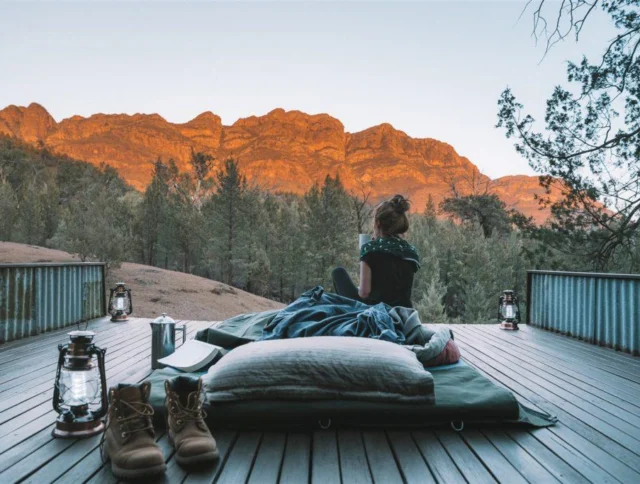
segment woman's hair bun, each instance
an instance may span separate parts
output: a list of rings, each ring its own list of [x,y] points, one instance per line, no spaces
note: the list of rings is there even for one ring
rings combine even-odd
[[[398,194],[391,198],[390,202],[396,212],[400,213],[404,213],[410,210],[410,201],[401,195]]]

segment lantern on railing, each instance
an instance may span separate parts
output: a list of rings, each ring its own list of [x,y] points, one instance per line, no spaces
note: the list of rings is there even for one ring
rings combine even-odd
[[[53,408],[59,415],[52,433],[54,437],[68,438],[87,437],[101,432],[104,428],[101,418],[106,414],[108,405],[107,398],[105,364],[104,356],[107,349],[98,348],[93,342],[95,333],[91,331],[74,331],[69,333],[70,343],[58,346],[59,352],[59,357],[53,395]]]
[[[132,313],[132,305],[131,290],[127,288],[124,282],[119,282],[111,289],[110,294],[108,312],[112,315],[111,322],[122,322],[128,320],[128,315]]]
[[[508,330],[517,330],[520,322],[520,313],[518,299],[513,290],[504,290],[499,299],[499,310],[498,319],[500,322],[500,328]]]

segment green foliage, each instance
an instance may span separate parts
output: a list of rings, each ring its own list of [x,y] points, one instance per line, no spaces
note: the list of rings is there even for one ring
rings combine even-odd
[[[11,241],[14,230],[14,224],[18,213],[17,204],[17,198],[13,189],[9,183],[5,182],[0,184],[0,241]]]
[[[247,235],[251,222],[259,203],[251,198],[246,178],[239,171],[238,163],[232,159],[228,159],[214,177],[215,191],[203,208],[209,229],[208,234],[209,255],[212,265],[217,265],[220,278],[228,284],[238,284],[240,274],[245,270],[246,254],[252,246],[251,240]]]
[[[38,190],[36,185],[33,181],[32,183],[23,185],[21,191],[17,206],[17,210],[19,214],[16,221],[16,229],[19,240],[24,240],[27,244],[38,245],[44,245],[46,240],[45,227],[45,208],[47,205],[46,197]]]
[[[307,270],[306,281],[317,281],[326,287],[331,287],[330,273],[333,267],[340,266],[353,266],[353,262],[357,255],[357,229],[354,219],[354,214],[351,208],[351,200],[338,177],[334,178],[327,176],[322,185],[315,184],[305,196],[303,208],[306,263]]]
[[[109,266],[115,265],[128,258],[130,249],[132,245],[130,226],[132,215],[125,202],[125,197],[118,189],[119,183],[114,183],[111,173],[105,172],[102,175],[102,183],[89,184],[73,198],[62,213],[61,222],[51,242],[54,246],[78,255],[83,261],[93,259],[103,261]]]
[[[330,272],[341,264],[354,276],[358,271],[357,234],[371,229],[371,205],[363,198],[346,192],[339,178],[327,177],[322,184],[315,184],[304,196],[266,192],[248,184],[236,160],[227,160],[215,169],[212,164],[204,174],[195,161],[190,172],[179,174],[175,161],[154,161],[152,181],[142,195],[127,186],[111,167],[96,167],[51,155],[0,138],[0,239],[42,244],[70,251],[85,260],[103,260],[112,265],[126,260],[187,272],[222,281],[260,295],[287,302],[296,298],[302,291],[319,284],[331,289]],[[443,204],[454,220],[439,220],[431,196],[423,213],[412,213],[408,240],[417,247],[422,257],[422,268],[416,275],[412,300],[426,323],[495,321],[498,295],[505,289],[513,289],[522,299],[525,294],[526,269],[591,269],[592,260],[560,251],[557,242],[547,243],[542,233],[561,238],[562,231],[535,227],[528,219],[507,212],[503,204],[490,196],[456,198]],[[623,273],[640,263],[640,240],[635,236],[632,253],[616,252],[610,266]],[[192,158],[207,164],[213,161],[194,152]]]
[[[445,307],[443,302],[447,289],[441,281],[440,268],[437,252],[435,247],[431,246],[422,255],[422,266],[421,271],[425,272],[421,284],[424,288],[421,293],[416,291],[418,301],[415,307],[418,311],[423,322],[432,324],[439,323],[446,323],[448,320]]]
[[[505,89],[498,101],[498,126],[503,128],[507,137],[515,139],[515,148],[541,176],[541,184],[548,190],[554,186],[565,194],[559,201],[543,196],[541,202],[552,208],[553,220],[545,229],[532,234],[573,260],[592,260],[591,269],[611,270],[621,258],[631,260],[635,265],[626,271],[640,271],[635,259],[637,235],[640,230],[640,0],[579,0],[561,4],[555,7],[557,14],[551,19],[543,8],[544,0],[538,0],[533,8],[534,36],[546,36],[548,49],[572,33],[579,40],[584,27],[599,8],[619,33],[602,48],[602,57],[595,60],[584,57],[578,62],[569,62],[567,68],[567,86],[556,86],[547,101],[543,128],[530,116],[509,88]]]
[[[491,235],[494,231],[499,234],[505,234],[511,232],[511,217],[506,208],[506,204],[495,194],[484,194],[480,195],[459,196],[447,198],[441,202],[440,209],[443,213],[463,223],[468,224],[478,223],[482,228],[485,236]],[[427,205],[427,217],[434,218],[434,210]],[[432,200],[429,201],[433,204]]]

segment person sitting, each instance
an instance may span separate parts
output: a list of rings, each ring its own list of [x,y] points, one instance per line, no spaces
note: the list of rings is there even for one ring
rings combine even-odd
[[[362,246],[360,252],[360,284],[357,288],[344,267],[338,267],[331,272],[336,294],[372,305],[382,302],[392,306],[412,307],[411,297],[414,275],[420,267],[419,255],[416,249],[403,238],[409,227],[408,211],[410,207],[410,202],[400,194],[377,205],[374,211],[374,238]]]

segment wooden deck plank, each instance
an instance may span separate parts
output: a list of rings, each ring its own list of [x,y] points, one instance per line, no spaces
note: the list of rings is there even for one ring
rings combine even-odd
[[[64,340],[67,332],[78,328],[75,324],[68,327],[46,332],[39,335],[20,339],[0,344],[0,358],[9,353],[18,351],[21,348],[27,347],[32,348],[37,348],[41,345],[49,345],[53,341]],[[98,318],[89,321],[88,328],[97,333],[109,328],[109,316]],[[5,359],[0,359],[1,364]]]
[[[604,356],[609,350],[603,347],[599,353],[587,352],[575,345],[577,341],[572,345],[557,339],[548,339],[543,336],[541,330],[523,325],[522,332],[512,332],[506,337],[514,341],[518,341],[519,345],[534,348],[542,354],[552,358],[578,364],[585,361],[585,357],[589,359],[590,367],[636,383],[640,383],[640,377],[637,373],[637,368],[628,362],[621,362],[614,351],[608,356]],[[477,325],[485,327],[473,327],[472,330],[496,334],[500,329],[495,325]]]
[[[76,441],[57,456],[32,474],[24,482],[29,483],[40,484],[44,482],[52,482],[60,477],[78,462],[90,453],[99,443],[102,435],[100,434],[88,438]],[[64,454],[64,458],[59,457]]]
[[[392,431],[388,433],[389,441],[398,463],[399,468],[405,481],[409,484],[431,484],[436,482],[426,462],[425,462],[409,432]]]
[[[439,440],[432,431],[419,431],[411,433],[422,455],[423,459],[427,462],[432,473],[438,483],[461,483],[466,481],[458,468]]]
[[[250,477],[248,482],[253,484],[266,483],[277,483],[279,477],[284,455],[286,439],[286,433],[266,432],[263,436]]]
[[[126,353],[110,363],[116,364],[116,366],[107,369],[108,378],[108,386],[115,383],[114,378],[119,382],[127,381],[132,383],[140,381],[148,376],[151,371],[147,358],[150,353],[143,352],[133,347],[128,357]],[[59,440],[49,437],[49,441],[45,443],[40,452],[46,455],[50,446],[53,449],[57,448]],[[51,417],[46,427],[51,429],[51,422],[55,421],[56,414],[49,409],[48,413],[38,419],[39,421],[46,417]],[[68,454],[61,453],[54,458],[55,461],[63,461],[68,460],[73,457],[76,453]],[[28,463],[20,465],[27,471],[38,462],[30,459]],[[198,330],[199,325],[193,325],[190,329],[190,334]],[[89,453],[96,452],[97,444],[92,447]],[[50,409],[50,402],[40,405]],[[135,360],[131,362],[131,355],[135,355]],[[120,371],[115,374],[113,372],[117,367]],[[97,471],[97,469],[90,469],[91,474]],[[98,462],[94,457],[90,462]],[[0,450],[2,443],[0,440]],[[23,454],[23,458],[28,457]],[[119,364],[115,363],[122,360]]]
[[[523,395],[537,404],[544,409],[560,417],[560,423],[549,429],[571,445],[571,441],[591,459],[602,463],[610,474],[623,482],[640,482],[640,474],[629,465],[636,465],[635,459],[638,457],[616,442],[596,431],[560,407],[552,404],[539,397],[529,388],[520,382],[513,379],[506,372],[511,373],[500,365],[496,368],[491,366],[491,361],[482,355],[478,356],[467,346],[463,346],[466,360],[484,373],[493,375],[501,382],[516,394]]]
[[[493,483],[497,481],[495,479],[484,465],[482,461],[471,451],[459,434],[451,430],[439,430],[434,433],[460,471],[469,482],[480,483]]]
[[[482,428],[455,433],[447,429],[410,432],[390,429],[386,432],[349,430],[295,433],[215,432],[222,459],[208,468],[191,470],[180,467],[164,434],[159,442],[167,456],[168,472],[153,483],[234,481],[271,482],[279,480],[326,482],[485,482],[523,482],[523,478],[531,482],[640,482],[640,416],[640,359],[526,326],[519,332],[502,332],[494,325],[453,325],[453,329],[466,361],[493,381],[512,390],[520,400],[557,415],[561,422],[545,430]],[[116,483],[108,467],[100,462],[97,442],[56,440],[49,436],[55,416],[50,405],[53,375],[57,361],[57,342],[67,342],[66,333],[76,328],[70,327],[0,346],[0,483],[23,479],[27,482],[73,482]],[[134,319],[121,325],[103,320],[89,323],[89,328],[98,330],[97,343],[107,347],[109,384],[125,379],[138,382],[149,374],[150,334],[148,319]],[[212,323],[188,322],[189,334]]]
[[[43,393],[43,391],[52,391],[57,365],[52,365],[45,370],[41,376],[34,378],[26,379],[17,386],[1,393],[0,396],[0,411],[4,412],[12,407],[37,396]],[[107,350],[105,361],[105,367],[108,372],[113,372],[114,367],[125,364],[129,361],[132,356],[136,356],[135,361],[139,361],[145,356],[150,355],[150,346],[137,347],[132,345],[123,345],[122,348],[118,348],[112,354]]]
[[[491,429],[491,430],[482,432],[485,436],[498,451],[504,456],[507,461],[531,482],[559,482],[557,478],[544,467],[530,454],[525,449],[521,447],[510,437],[502,431]],[[576,477],[581,478],[578,474]]]
[[[581,401],[587,408],[583,408],[596,416],[605,416],[605,420],[618,428],[627,429],[628,424],[636,429],[631,435],[637,438],[640,436],[640,416],[636,415],[633,411],[627,410],[605,399],[599,392],[597,388],[591,387],[584,389],[578,386],[576,381],[567,378],[563,379],[556,377],[554,371],[546,369],[540,369],[530,360],[512,351],[508,345],[501,345],[480,335],[478,344],[487,349],[501,352],[502,361],[509,360],[511,365],[518,368],[520,374],[528,376],[529,380],[534,381],[541,387],[548,389],[561,397],[574,402]],[[514,356],[515,361],[509,357]],[[607,415],[614,417],[609,419]]]
[[[30,355],[19,359],[9,364],[3,364],[3,371],[0,377],[0,392],[12,387],[20,384],[20,380],[34,373],[40,373],[49,367],[57,367],[58,351],[56,346],[51,349],[46,355]],[[97,345],[108,349],[115,345],[120,352],[131,344],[131,341],[142,337],[150,329],[145,325],[140,325],[125,333],[121,331],[114,331],[102,338],[96,337],[94,340]],[[127,341],[129,345],[121,345]]]
[[[608,473],[578,453],[571,451],[571,447],[556,437],[553,433],[546,429],[540,429],[533,432],[536,437],[526,431],[508,431],[507,434],[561,482],[599,482],[603,483],[614,482],[619,482]],[[548,443],[554,443],[551,447]]]
[[[48,393],[50,398],[53,387],[53,382],[55,375],[55,367],[52,367],[50,373],[39,379],[25,380],[20,387],[12,391],[13,396],[4,400],[0,401],[0,415],[2,415],[16,406],[22,408],[24,403],[29,406],[32,399],[36,399],[36,401],[43,401],[43,394]],[[145,358],[150,357],[150,347],[143,346],[136,348],[126,344],[123,351],[117,351],[112,354],[107,354],[105,365],[108,377],[116,375],[123,370],[127,370],[132,363],[139,364],[143,364]]]
[[[552,476],[543,468],[537,469],[535,465],[523,466],[523,464],[530,464],[526,457],[532,460],[525,452],[514,452],[510,454],[501,451],[500,447],[497,446],[495,440],[491,439],[491,441],[484,435],[477,430],[466,430],[459,434],[477,457],[482,461],[484,465],[499,482],[526,484],[528,482],[519,471],[524,471],[523,473],[530,477],[533,477],[535,482],[550,482],[550,478],[553,480]]]
[[[304,482],[308,482],[310,478],[311,454],[311,435],[308,433],[296,432],[287,434],[286,449],[279,480],[280,483],[293,484]]]
[[[556,349],[562,354],[570,353],[581,358],[587,357],[610,367],[614,367],[627,371],[633,368],[640,370],[640,362],[638,358],[624,352],[586,342],[575,338],[565,336],[533,326],[527,325],[523,325],[523,331],[515,335],[523,341],[535,344],[539,344],[548,348]]]
[[[100,453],[100,447],[96,446],[81,460],[76,463],[77,464],[58,479],[57,483],[72,484],[86,481],[91,479],[94,475],[98,473],[104,468],[111,474],[110,470],[111,466],[110,462],[103,463]],[[172,454],[167,447],[165,432],[161,432],[156,435],[156,439],[163,450],[167,458]],[[161,442],[162,438],[166,441]]]
[[[520,340],[513,338],[501,338],[499,334],[485,331],[479,331],[469,328],[463,328],[463,332],[473,333],[474,337],[480,337],[499,346],[529,364],[572,382],[583,382],[592,388],[596,388],[602,393],[609,393],[613,398],[613,404],[621,399],[635,405],[640,397],[640,386],[623,378],[619,378],[608,373],[595,371],[592,367],[585,365],[583,361],[579,363],[563,361],[556,358],[551,358],[546,355],[542,355],[538,347],[525,347],[519,344]],[[632,411],[637,411],[637,405]]]
[[[88,480],[87,479],[87,484],[116,484],[118,481],[111,471],[108,467],[104,466],[95,474]]]
[[[107,357],[105,363],[109,385],[114,377],[122,381],[140,368],[145,367],[151,371],[147,361],[151,353],[150,340],[148,345],[144,344],[140,346],[124,345],[127,351],[123,353],[119,352],[112,358]],[[34,380],[25,380],[18,389],[11,390],[16,392],[16,402],[12,402],[12,406],[18,406],[22,399],[31,398],[31,394],[41,395],[46,392],[52,392],[55,369],[52,369],[51,375],[43,375],[43,383],[38,383]],[[31,421],[35,418],[52,411],[49,397],[39,405],[19,415],[19,421],[10,421],[0,429],[0,437],[17,428],[24,422]],[[191,328],[191,333],[195,333],[197,327]],[[29,391],[23,391],[24,387],[29,388]]]
[[[536,388],[536,394],[559,407],[563,408],[584,422],[621,445],[631,452],[640,448],[640,430],[627,424],[621,419],[611,415],[592,404],[574,396],[563,388],[555,386],[532,373],[512,359],[505,358],[500,354],[495,353],[481,342],[475,340],[472,351],[482,353],[495,364],[508,368],[510,372],[517,373],[521,380]],[[459,338],[463,341],[467,341],[464,336]]]
[[[43,446],[31,453],[27,454],[22,453],[17,458],[13,465],[4,470],[0,474],[0,480],[3,482],[17,482],[28,477],[39,468],[47,464],[75,443],[75,441],[69,440],[56,440],[50,445]],[[28,459],[29,465],[21,465],[20,463],[24,458]]]
[[[612,385],[609,380],[605,381],[581,374],[573,370],[570,365],[558,365],[556,360],[540,359],[540,355],[534,352],[515,345],[511,342],[507,344],[496,336],[486,333],[487,338],[501,348],[504,353],[515,357],[526,363],[529,368],[536,368],[563,381],[599,397],[605,401],[621,408],[636,415],[640,414],[640,405],[638,401],[640,395],[636,396],[625,391],[628,386]]]
[[[0,455],[0,474],[13,465],[26,457],[24,456],[31,456],[43,446],[52,440],[51,432],[53,428],[53,423],[51,426],[31,435],[30,438],[13,447]]]
[[[240,433],[235,444],[231,450],[230,454],[218,477],[215,482],[227,484],[225,483],[233,484],[241,482],[245,483],[250,474],[262,434],[258,432],[247,432],[245,433]]]
[[[230,431],[217,432],[214,436],[217,444],[220,457],[216,462],[208,466],[191,470],[184,481],[184,484],[209,484],[215,481],[220,474],[227,462],[229,455],[235,444],[239,433]]]
[[[47,369],[46,373],[41,380],[31,380],[31,385],[28,391],[17,391],[13,397],[0,402],[0,425],[25,413],[25,411],[33,409],[43,404],[51,401],[54,380],[57,364]],[[126,369],[132,357],[136,357],[135,362],[142,361],[138,358],[140,350],[126,345],[110,354],[105,363],[106,372],[110,375],[119,375],[118,370]],[[20,384],[24,386],[25,382]]]
[[[340,466],[337,435],[336,431],[317,431],[313,433],[312,450],[312,477],[311,481],[319,484],[324,483],[337,483],[341,481],[340,470]]]
[[[363,484],[373,482],[361,433],[354,430],[344,430],[338,432],[338,448],[340,459],[340,468],[343,483]]]
[[[26,347],[18,353],[11,352],[4,354],[4,361],[0,362],[0,365],[10,371],[20,367],[26,367],[25,362],[34,362],[38,363],[49,360],[57,361],[58,351],[58,345],[68,343],[69,341],[68,332],[75,330],[77,328],[71,327],[62,332],[60,338],[53,341],[48,345],[44,345],[38,349],[33,349]],[[95,340],[98,345],[107,341],[113,341],[114,339],[120,339],[121,335],[133,334],[148,327],[147,320],[136,320],[136,323],[123,323],[128,325],[128,328],[121,328],[113,327],[96,334]],[[2,382],[2,388],[6,387],[7,382]],[[113,325],[117,323],[109,323]]]
[[[57,418],[57,414],[52,408],[50,402],[45,402],[4,424],[0,428],[0,453],[27,438],[32,434],[46,427]],[[111,384],[112,379],[116,377],[123,382],[133,371],[140,371],[138,366],[130,365],[124,361],[120,367],[120,371],[115,375],[109,377],[108,384]],[[146,373],[150,373],[150,368]]]
[[[79,442],[87,442],[84,440],[76,440],[54,439],[50,434],[53,427],[52,420],[46,430],[48,441],[37,451],[43,454],[54,453],[60,447],[63,442],[69,443],[73,445]],[[43,461],[37,459],[33,459],[30,454],[21,453],[21,459],[14,463],[24,470],[22,472],[32,471],[41,466]],[[56,454],[52,459],[65,461],[70,459],[70,455],[76,454],[65,454],[64,451]],[[143,378],[148,374],[148,370],[143,370],[132,378],[133,381],[138,381]],[[88,452],[98,453],[98,442],[94,442],[92,449]],[[98,469],[87,469],[92,473]],[[71,446],[67,445],[64,450],[68,450]],[[0,478],[3,477],[4,473],[0,473]],[[95,458],[90,462],[97,462]],[[29,442],[31,439],[24,441]],[[0,458],[5,455],[3,453]],[[102,465],[100,462],[99,467]],[[26,462],[21,462],[23,460]]]
[[[402,477],[386,435],[383,431],[367,431],[363,433],[363,439],[369,465],[374,481],[388,483],[403,483]]]

